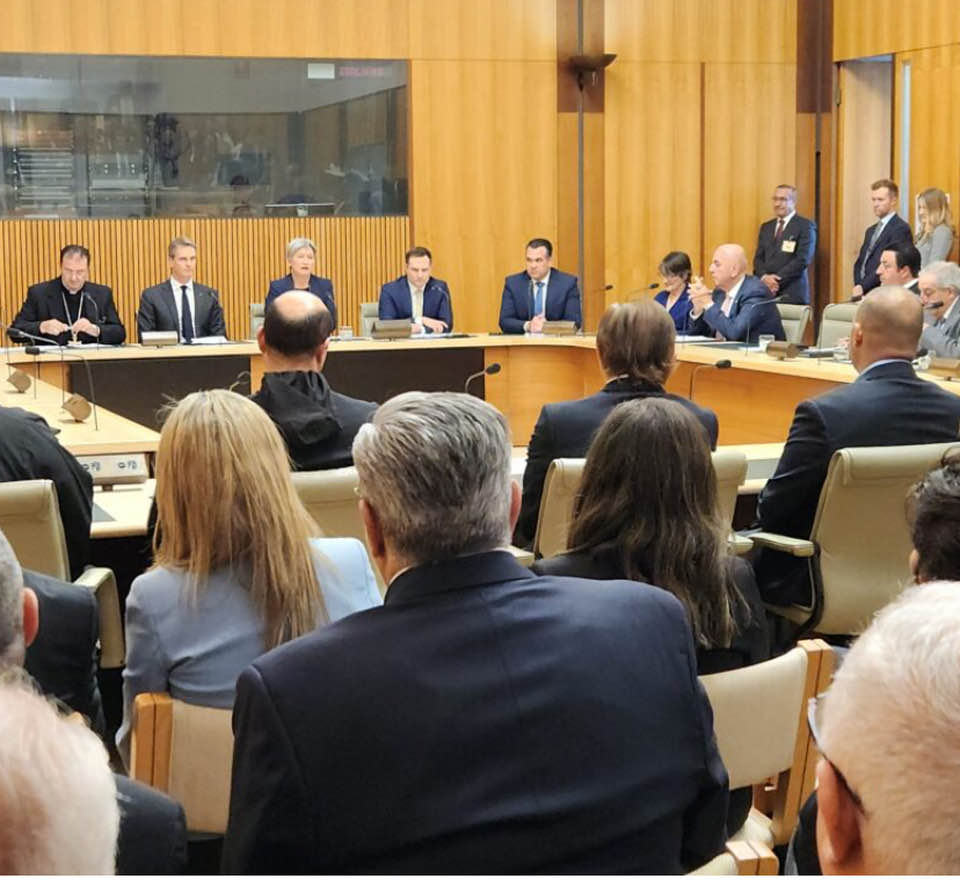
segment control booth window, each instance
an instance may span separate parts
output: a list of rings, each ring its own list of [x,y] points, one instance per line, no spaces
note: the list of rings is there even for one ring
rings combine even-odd
[[[407,143],[407,67],[404,61],[185,58],[19,54],[0,54],[0,151],[4,171],[0,188],[0,218],[266,217],[332,215],[406,215],[408,202]]]

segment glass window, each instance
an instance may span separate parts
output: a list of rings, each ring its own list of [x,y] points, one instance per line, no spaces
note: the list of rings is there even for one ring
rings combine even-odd
[[[0,217],[94,217],[98,218],[350,215],[407,214],[407,67],[403,61],[182,58],[0,54],[0,150],[3,164]]]

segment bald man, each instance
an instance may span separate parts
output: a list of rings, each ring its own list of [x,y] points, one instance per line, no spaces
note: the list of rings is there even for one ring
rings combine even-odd
[[[353,465],[351,443],[359,427],[369,419],[378,404],[351,398],[333,391],[321,371],[326,359],[333,319],[322,301],[309,292],[294,290],[282,294],[270,302],[257,337],[265,368],[260,390],[250,397],[271,417],[283,436],[296,470],[319,470]]]
[[[709,269],[716,287],[711,293],[699,277],[690,285],[691,321],[687,331],[694,335],[704,335],[730,341],[748,341],[755,344],[759,335],[773,335],[775,339],[784,340],[785,336],[779,313],[768,289],[760,279],[747,273],[747,258],[743,247],[737,244],[723,244],[715,250]]]
[[[758,519],[763,530],[801,538],[808,538],[831,455],[841,448],[949,442],[957,439],[960,428],[960,398],[935,384],[917,378],[912,366],[923,324],[922,307],[915,295],[901,287],[882,286],[870,292],[863,300],[854,319],[849,345],[851,360],[860,374],[856,381],[799,404],[779,464],[758,499]],[[805,560],[763,549],[755,563],[763,598],[774,605],[808,604],[812,597]],[[890,514],[890,520],[904,519],[902,514]]]

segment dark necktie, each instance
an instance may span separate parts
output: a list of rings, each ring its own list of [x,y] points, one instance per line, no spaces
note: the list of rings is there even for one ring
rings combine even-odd
[[[534,315],[541,315],[544,311],[543,289],[544,285],[542,281],[536,282],[536,290],[534,302]]]
[[[778,221],[774,239],[775,244],[779,244],[781,240],[783,232],[784,227],[784,223],[782,218],[778,220]]]
[[[193,321],[188,298],[186,285],[181,285],[181,337],[184,342],[189,343],[193,341]]]

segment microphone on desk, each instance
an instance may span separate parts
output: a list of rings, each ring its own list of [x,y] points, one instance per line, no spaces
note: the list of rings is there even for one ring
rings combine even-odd
[[[944,302],[941,300],[939,301],[931,302],[924,305],[923,308],[925,310],[934,310],[940,308],[944,306]]]
[[[688,399],[693,401],[693,396],[695,380],[697,375],[701,370],[708,369],[726,370],[732,368],[732,361],[729,359],[722,359],[713,363],[707,364],[701,364],[694,367],[691,373],[690,381],[688,391]]]
[[[779,295],[769,299],[765,299],[761,301],[757,301],[747,307],[748,313],[749,311],[744,344],[745,348],[744,353],[749,353],[750,333],[753,319],[752,314],[755,309],[763,305],[776,304],[781,301],[784,295]]]
[[[487,366],[483,370],[471,374],[466,380],[464,386],[464,393],[469,393],[469,385],[475,380],[485,375],[493,375],[499,373],[501,370],[501,364],[495,362]]]

